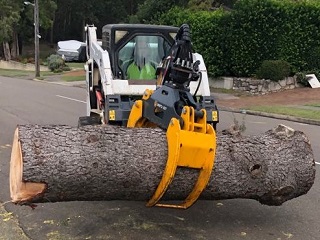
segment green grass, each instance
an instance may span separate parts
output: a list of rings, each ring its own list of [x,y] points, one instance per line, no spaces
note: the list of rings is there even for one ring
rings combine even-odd
[[[210,91],[214,94],[215,93],[220,93],[231,94],[235,96],[249,96],[251,95],[245,92],[239,91],[237,91],[232,89],[216,88],[210,87]]]
[[[34,71],[21,70],[11,69],[6,69],[0,68],[0,76],[7,77],[29,77],[31,78],[35,76],[35,75]],[[47,71],[41,71],[40,74],[41,77],[40,78],[49,76],[58,75],[62,73],[55,73]]]
[[[85,80],[85,76],[71,76],[63,75],[62,78],[63,81],[71,82],[74,81],[81,81]]]
[[[0,76],[11,77],[19,77],[28,76],[32,74],[32,71],[20,70],[4,69],[0,69]]]
[[[307,104],[304,106],[318,107],[320,108],[320,103],[315,103],[311,104]]]
[[[40,74],[42,76],[47,76],[60,75],[63,73],[59,72],[61,73],[55,73],[51,71],[41,71]]]
[[[34,76],[34,71],[21,70],[5,69],[0,69],[0,76],[11,77],[25,77],[30,76],[30,77]],[[42,76],[46,76],[55,75],[55,73],[48,71],[44,71],[40,72],[41,77]]]
[[[65,64],[70,67],[72,69],[84,69],[84,64],[86,63],[78,62],[69,62]]]
[[[34,77],[34,71],[20,70],[2,69],[0,69],[0,76],[11,77],[26,77],[30,78]],[[63,74],[62,72],[58,73],[56,73],[49,71],[41,71],[40,74],[41,77],[38,79],[45,79],[45,77],[57,75],[61,75],[61,79],[64,81],[70,82],[75,81],[81,81],[85,80],[85,76],[74,76],[62,75]]]
[[[246,109],[250,110],[263,112],[270,113],[285,115],[296,117],[306,118],[307,119],[320,120],[320,111],[315,110],[303,109],[293,107],[277,106],[257,106],[253,107],[249,107]]]

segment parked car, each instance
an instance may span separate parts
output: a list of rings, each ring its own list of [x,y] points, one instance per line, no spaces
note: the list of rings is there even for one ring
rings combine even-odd
[[[76,61],[81,62],[85,62],[86,60],[86,44],[83,42],[82,42],[75,40],[67,40],[65,41],[59,41],[57,44],[58,46],[57,50],[57,54],[61,56],[63,58],[68,62]]]

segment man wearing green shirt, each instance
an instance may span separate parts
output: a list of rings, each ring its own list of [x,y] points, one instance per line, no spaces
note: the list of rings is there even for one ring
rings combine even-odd
[[[152,66],[148,58],[150,49],[147,43],[143,41],[139,41],[135,43],[134,57],[134,61],[128,66],[127,71],[127,78],[130,79],[142,79],[147,80],[156,78],[156,70],[154,66]]]

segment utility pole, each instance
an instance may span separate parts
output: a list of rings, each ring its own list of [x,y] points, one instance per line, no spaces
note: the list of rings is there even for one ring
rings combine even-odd
[[[40,36],[39,31],[39,9],[38,0],[34,0],[34,28],[35,32],[34,30],[35,52],[35,76],[36,78],[40,77],[40,72],[39,55],[39,40]]]
[[[24,1],[24,4],[27,5],[32,5],[34,9],[34,35],[35,53],[35,76],[36,78],[40,77],[40,73],[39,54],[39,38],[41,37],[39,33],[39,9],[38,0],[34,0],[34,3],[32,3],[28,1]]]

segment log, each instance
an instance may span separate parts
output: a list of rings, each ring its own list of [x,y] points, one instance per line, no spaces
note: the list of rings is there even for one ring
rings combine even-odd
[[[162,129],[140,128],[129,128],[101,125],[77,128],[63,125],[19,125],[15,132],[13,143],[10,167],[10,189],[12,201],[17,204],[24,204],[40,202],[111,200],[149,200],[158,185],[164,170],[167,158],[167,143],[165,133]],[[282,125],[257,136],[243,136],[237,132],[224,131],[217,135],[217,149],[214,169],[207,187],[199,199],[216,200],[239,198],[254,199],[265,205],[280,205],[284,202],[307,193],[313,184],[315,177],[315,163],[310,143],[305,134]],[[168,200],[177,200],[184,199],[190,191],[197,178],[198,171],[179,167],[174,179],[163,199]]]

